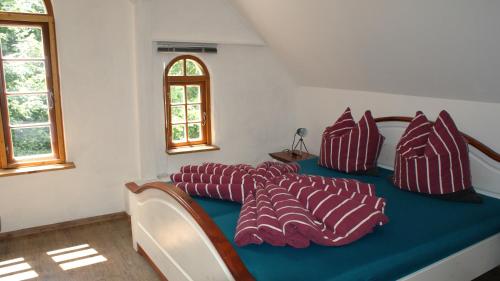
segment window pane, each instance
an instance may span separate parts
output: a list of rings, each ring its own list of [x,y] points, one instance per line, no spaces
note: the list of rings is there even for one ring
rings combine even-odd
[[[52,154],[50,131],[48,126],[45,127],[25,128],[17,128],[11,129],[12,139],[14,150],[14,157],[33,156],[47,154]]]
[[[193,60],[189,59],[187,59],[186,62],[186,71],[188,76],[199,76],[203,75],[203,71],[201,65],[197,62]]]
[[[201,102],[200,87],[199,85],[189,85],[187,86],[186,87],[187,93],[187,97],[188,103],[199,103]]]
[[[181,124],[177,125],[173,125],[172,128],[172,141],[175,143],[186,142],[186,125],[184,124]]]
[[[185,106],[183,105],[179,106],[171,106],[171,122],[174,123],[185,123],[186,121],[186,119]]]
[[[187,106],[188,120],[190,122],[200,122],[201,120],[201,108],[200,104],[196,104],[194,105],[189,105]]]
[[[193,124],[188,124],[188,127],[189,141],[198,141],[202,140],[202,135],[201,124],[199,123],[191,123]]]
[[[184,86],[170,86],[170,99],[171,99],[170,103],[173,104],[183,104],[185,103],[185,99]]]
[[[172,65],[170,69],[169,68],[168,76],[184,76],[184,60],[180,60],[178,61]]]
[[[35,13],[36,14],[47,14],[46,9],[43,0],[0,0],[0,11],[9,12]]]
[[[37,27],[6,26],[0,26],[0,36],[2,52],[2,57],[7,59],[14,58],[34,58],[43,59],[44,57],[42,38],[42,32],[41,28]]]
[[[47,92],[46,80],[45,67],[45,62],[13,61],[4,61],[4,68],[5,72],[4,74],[6,85],[7,92]]]
[[[8,107],[10,123],[12,125],[28,124],[41,123],[49,122],[47,94],[42,95],[24,95],[8,96]]]

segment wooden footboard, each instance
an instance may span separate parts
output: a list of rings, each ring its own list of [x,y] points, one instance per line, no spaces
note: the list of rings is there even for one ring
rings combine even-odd
[[[128,183],[130,209],[134,247],[142,252],[165,278],[172,281],[183,280],[254,280],[240,259],[233,247],[213,221],[199,205],[180,189],[172,185],[161,182],[152,182],[140,186],[134,183]]]

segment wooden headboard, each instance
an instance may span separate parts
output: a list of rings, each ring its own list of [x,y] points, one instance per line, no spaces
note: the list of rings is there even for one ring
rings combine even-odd
[[[473,184],[477,191],[495,197],[500,198],[500,154],[480,141],[473,137],[462,132],[464,137],[472,148],[469,152]],[[394,160],[395,151],[395,147],[404,130],[407,128],[406,124],[402,125],[401,123],[409,123],[415,117],[399,116],[389,116],[385,117],[374,118],[379,125],[379,129],[386,138],[379,160],[381,166],[391,167]]]

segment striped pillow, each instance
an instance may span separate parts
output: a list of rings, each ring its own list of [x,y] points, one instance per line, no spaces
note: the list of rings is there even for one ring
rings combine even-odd
[[[255,168],[249,165],[242,164],[234,165],[227,165],[215,163],[206,163],[202,165],[188,165],[181,167],[180,173],[175,173],[170,176],[171,180],[175,185],[189,194],[195,196],[206,197],[243,203],[244,200],[249,193],[255,191],[258,185],[262,185],[272,178],[279,176],[299,172],[300,166],[296,163],[286,163],[272,162],[268,161],[260,164]]]
[[[366,111],[364,115],[357,124],[354,122],[349,108],[347,108],[340,118],[331,126],[327,128],[323,134],[320,155],[319,165],[328,168],[348,173],[365,172],[376,168],[377,162],[381,147],[385,138],[381,135],[370,111]]]
[[[188,194],[195,196],[203,197],[207,197],[216,199],[225,200],[236,202],[243,203],[247,195],[253,192],[257,188],[258,184],[221,184],[201,183],[179,182],[175,184],[175,185]]]
[[[480,198],[474,191],[472,187],[468,153],[468,145],[449,114],[443,110],[439,115],[434,125],[430,123],[422,112],[418,112],[407,128],[397,146],[395,162],[395,170],[393,182],[396,186],[402,189],[425,194],[435,195],[440,198],[457,201],[480,202]]]
[[[306,185],[301,187],[295,184],[286,182],[282,182],[280,186],[285,188],[296,198],[301,202],[303,206],[311,212],[312,216],[324,225],[332,234],[332,237],[326,232],[323,233],[331,238],[331,243],[335,246],[339,246],[351,243],[372,232],[376,226],[388,223],[388,218],[384,215],[383,211],[385,204],[385,200],[381,199],[378,208],[374,208],[375,206],[367,202],[361,203],[359,198],[353,198],[353,196],[346,196],[324,190],[324,186],[318,185]]]
[[[308,180],[309,176],[300,176],[300,179],[288,174],[275,179],[264,186],[259,185],[255,192],[255,197],[249,193],[242,207],[236,229],[235,241],[238,246],[266,243],[276,246],[283,246],[288,245],[295,248],[309,247],[310,242],[326,246],[342,246],[353,242],[373,231],[376,227],[387,223],[388,219],[384,214],[385,199],[366,194],[350,193],[341,185],[335,190],[332,185],[326,184],[327,178],[319,182],[317,176]],[[368,185],[349,179],[338,179],[349,182],[348,186],[354,189],[355,186]]]
[[[239,218],[237,222],[237,226],[235,235],[234,239],[235,243],[239,246],[244,246],[250,244],[262,244],[264,241],[259,235],[257,227],[257,211],[256,202],[254,197],[252,193],[249,193],[246,198],[244,203],[241,209]]]

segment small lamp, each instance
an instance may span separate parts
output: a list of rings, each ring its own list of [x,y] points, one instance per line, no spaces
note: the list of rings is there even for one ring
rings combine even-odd
[[[307,134],[307,129],[305,128],[298,128],[295,132],[291,151],[292,155],[298,157],[298,156],[302,156],[304,148],[307,153],[309,153],[307,148],[303,139]],[[296,144],[296,137],[299,136],[299,139]]]

